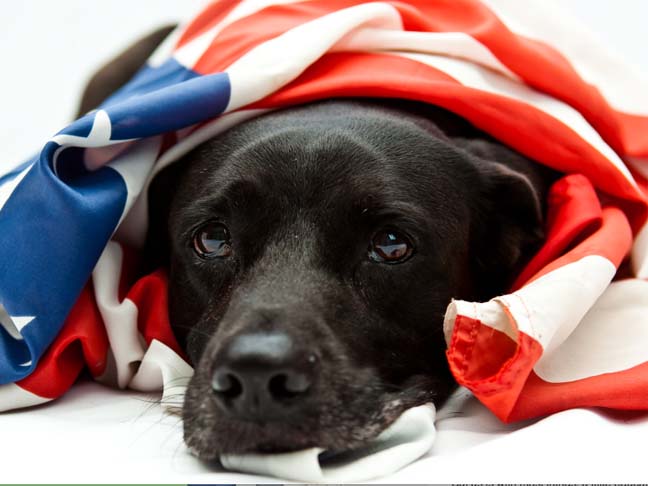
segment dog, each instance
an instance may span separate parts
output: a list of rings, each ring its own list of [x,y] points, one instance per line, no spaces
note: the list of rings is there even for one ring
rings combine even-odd
[[[555,175],[446,110],[408,100],[329,99],[269,113],[239,125],[205,142],[160,173],[149,189],[150,224],[145,251],[148,270],[164,265],[169,269],[169,316],[174,333],[195,369],[183,406],[184,441],[197,456],[210,461],[225,453],[292,451],[315,446],[331,450],[353,449],[376,436],[408,408],[432,401],[440,407],[456,386],[445,359],[442,325],[445,309],[452,298],[483,301],[507,291],[516,275],[542,243],[546,192]],[[136,43],[99,71],[86,87],[79,113],[88,112],[126,82],[173,27],[165,27]]]

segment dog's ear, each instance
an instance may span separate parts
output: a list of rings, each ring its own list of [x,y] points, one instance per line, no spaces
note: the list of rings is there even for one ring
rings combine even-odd
[[[108,62],[92,75],[85,88],[77,112],[76,118],[79,118],[91,110],[96,108],[111,95],[128,82],[137,72],[155,50],[177,25],[167,25],[138,40]]]
[[[462,146],[473,157],[482,180],[482,190],[478,191],[476,200],[478,220],[474,222],[472,229],[473,274],[476,281],[477,298],[482,298],[507,292],[514,279],[541,244],[544,237],[543,204],[546,193],[546,181],[542,176],[542,169],[538,169],[538,164],[494,141],[485,139],[463,140]]]
[[[187,165],[181,160],[173,163],[161,170],[152,180],[148,190],[148,229],[143,254],[142,270],[145,274],[163,266],[168,266],[170,253],[169,217],[172,203]]]

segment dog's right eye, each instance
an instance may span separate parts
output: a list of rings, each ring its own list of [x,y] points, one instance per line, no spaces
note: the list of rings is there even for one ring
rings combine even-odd
[[[201,258],[222,258],[229,257],[232,253],[232,247],[231,240],[228,228],[224,224],[220,223],[211,222],[200,227],[196,232],[193,239],[193,244],[194,250]]]
[[[412,255],[414,248],[410,240],[405,234],[395,230],[385,229],[376,233],[370,241],[369,250],[369,259],[377,263],[385,263],[392,264],[404,262]]]

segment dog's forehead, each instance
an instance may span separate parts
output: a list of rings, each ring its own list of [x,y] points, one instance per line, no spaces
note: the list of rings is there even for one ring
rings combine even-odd
[[[319,200],[330,198],[339,201],[363,199],[368,196],[384,199],[421,199],[415,194],[432,190],[441,193],[453,190],[453,179],[456,174],[456,150],[438,137],[425,132],[413,124],[392,118],[371,116],[342,119],[325,116],[313,119],[286,118],[285,123],[272,119],[245,126],[203,150],[193,172],[199,177],[192,177],[196,191],[205,197],[236,194],[232,189],[251,187],[267,196],[290,195],[294,203],[296,198],[302,203],[313,198]]]
[[[357,137],[354,133],[338,129],[327,130],[304,127],[287,129],[250,142],[229,156],[211,178],[210,185],[225,190],[244,182],[272,195],[287,194],[298,196],[316,195],[321,197],[342,191],[338,198],[351,193],[356,194],[369,187],[379,190],[388,183],[393,189],[408,179],[399,177],[394,165],[397,161],[390,159],[375,146]]]

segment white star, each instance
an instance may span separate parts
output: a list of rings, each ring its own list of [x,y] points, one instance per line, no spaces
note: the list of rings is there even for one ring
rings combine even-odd
[[[17,330],[19,331],[31,322],[36,317],[34,316],[10,316],[13,323]]]
[[[68,146],[87,147],[97,147],[123,142],[123,140],[115,141],[110,140],[112,128],[110,119],[106,111],[102,110],[96,110],[90,133],[86,137],[82,136],[63,134],[56,135],[50,140],[64,147]]]
[[[23,338],[20,331],[33,320],[36,316],[11,316],[0,303],[0,324],[8,333],[12,337],[17,340],[22,340]]]
[[[70,146],[87,148],[92,147],[96,148],[101,147],[105,148],[112,145],[121,144],[131,141],[135,139],[127,139],[111,140],[112,124],[107,112],[103,110],[97,110],[94,114],[93,124],[90,132],[87,137],[65,134],[56,135],[50,139],[61,146],[55,152],[52,158],[53,169],[55,174],[58,174],[57,168],[59,156],[62,151]],[[90,163],[90,170],[98,169],[103,164],[99,164],[95,161],[94,163]],[[113,152],[108,152],[109,156]]]

